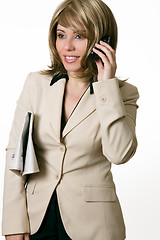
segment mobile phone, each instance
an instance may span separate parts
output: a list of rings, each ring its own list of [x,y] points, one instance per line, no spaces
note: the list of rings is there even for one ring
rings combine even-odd
[[[93,49],[89,55],[89,57],[90,61],[94,62],[99,59],[101,58],[94,52],[93,53]],[[102,38],[101,37],[100,41],[103,41],[109,44],[110,44],[111,37],[110,36],[106,36]],[[104,53],[102,50],[98,49],[100,51],[103,53]]]

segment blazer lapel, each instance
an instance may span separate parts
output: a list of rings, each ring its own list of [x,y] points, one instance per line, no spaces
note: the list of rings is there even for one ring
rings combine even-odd
[[[95,103],[94,94],[90,94],[90,89],[88,88],[87,90],[80,101],[72,114],[68,120],[64,129],[62,133],[62,137],[64,137],[78,125],[85,119],[93,112],[94,112],[96,108]]]
[[[49,120],[51,126],[55,133],[56,138],[59,143],[60,141],[61,122],[62,108],[63,98],[65,86],[66,80],[65,78],[61,79],[52,86],[49,86],[49,88],[46,95],[45,114],[46,119]]]

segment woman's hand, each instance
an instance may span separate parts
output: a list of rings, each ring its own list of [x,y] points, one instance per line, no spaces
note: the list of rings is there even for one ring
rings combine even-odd
[[[98,70],[98,77],[97,75],[98,81],[100,81],[113,78],[115,77],[116,69],[117,68],[116,61],[115,50],[108,44],[102,41],[100,41],[100,44],[96,43],[95,46],[96,48],[93,48],[93,51],[102,59],[98,59],[96,62]],[[97,48],[101,50],[104,52],[105,53],[103,53],[96,49]]]
[[[8,240],[30,240],[29,235],[30,234],[21,234],[17,235],[9,235],[5,236],[5,239]]]

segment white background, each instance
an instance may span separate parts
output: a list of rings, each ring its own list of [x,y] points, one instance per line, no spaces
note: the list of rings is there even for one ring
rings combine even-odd
[[[127,164],[119,166],[113,166],[113,173],[126,224],[127,232],[127,240],[160,240],[160,234],[160,155],[159,151],[160,147],[160,82],[159,68],[160,42],[159,25],[160,21],[159,4],[159,0],[136,0],[132,1],[124,0],[104,0],[112,10],[117,20],[119,31],[119,40],[117,52],[117,65],[118,63],[117,75],[131,78],[128,81],[138,87],[140,94],[139,106],[137,120],[137,135],[139,144],[136,155]],[[25,1],[19,0],[1,0],[0,5],[0,98],[1,121],[0,128],[0,217],[1,213],[3,182],[3,175],[5,159],[5,148],[7,144],[17,98],[18,98],[27,74],[32,71],[36,71],[45,68],[50,63],[49,59],[48,42],[48,30],[51,18],[55,8],[61,1],[47,0],[29,0]]]

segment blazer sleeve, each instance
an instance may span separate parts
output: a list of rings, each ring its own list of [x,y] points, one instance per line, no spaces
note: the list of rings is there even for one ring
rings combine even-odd
[[[2,234],[5,235],[13,234],[28,233],[30,232],[27,210],[25,191],[25,177],[20,177],[15,174],[9,170],[9,163],[12,156],[15,148],[22,128],[25,115],[27,111],[32,111],[31,107],[30,98],[30,78],[31,74],[29,74],[26,80],[22,91],[18,101],[17,100],[17,105],[12,126],[10,133],[9,141],[8,145],[6,149],[6,161],[4,181],[3,209],[2,224]]]
[[[135,132],[136,120],[136,114],[138,106],[136,103],[139,96],[138,91],[136,87],[128,83],[120,81],[116,78],[107,80],[93,83],[96,102],[96,106],[98,117],[100,123],[102,140],[102,149],[103,153],[107,158],[111,162],[115,164],[121,164],[127,162],[134,154],[136,150],[137,146],[137,141]]]

